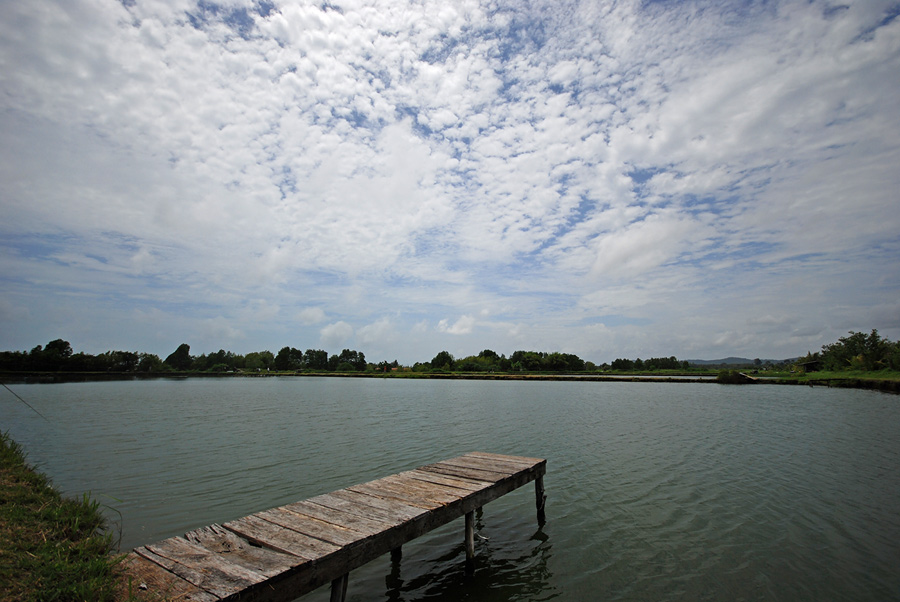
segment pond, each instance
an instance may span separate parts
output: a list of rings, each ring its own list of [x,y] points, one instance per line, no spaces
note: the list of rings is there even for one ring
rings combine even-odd
[[[900,397],[875,392],[799,387],[637,382],[521,382],[274,377],[16,385],[10,387],[45,417],[46,421],[6,391],[0,398],[4,429],[26,448],[30,459],[69,496],[88,491],[105,506],[126,550],[209,524],[217,523],[476,450],[547,458],[547,523],[539,529],[534,514],[533,487],[525,487],[485,506],[477,518],[477,572],[466,577],[461,519],[406,545],[399,566],[385,556],[351,573],[348,600],[789,600],[900,600],[900,432]],[[328,600],[326,587],[302,600]]]

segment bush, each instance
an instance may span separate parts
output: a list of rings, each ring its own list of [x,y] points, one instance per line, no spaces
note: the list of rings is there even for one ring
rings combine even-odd
[[[721,370],[716,377],[716,382],[723,384],[746,384],[748,381],[738,370]]]

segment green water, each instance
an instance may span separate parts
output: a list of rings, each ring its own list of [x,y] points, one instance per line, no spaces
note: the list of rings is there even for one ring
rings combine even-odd
[[[48,423],[5,391],[0,400],[1,428],[26,447],[30,458],[68,494],[88,491],[121,514],[122,550],[474,450],[547,458],[547,523],[539,529],[534,514],[533,488],[529,485],[487,505],[477,519],[477,571],[466,577],[461,519],[405,546],[402,562],[394,566],[387,555],[351,573],[348,600],[900,600],[900,397],[871,392],[770,386],[732,387],[710,384],[447,381],[406,381],[386,379],[267,378],[170,380],[13,386],[14,390],[50,419]],[[310,601],[328,600],[327,587],[303,598]]]

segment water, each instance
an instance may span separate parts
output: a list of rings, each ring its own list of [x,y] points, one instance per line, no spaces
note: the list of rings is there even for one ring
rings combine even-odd
[[[487,505],[477,517],[476,574],[466,578],[461,519],[405,546],[401,564],[392,566],[387,555],[350,574],[349,601],[413,600],[900,600],[900,398],[873,392],[787,387],[696,384],[269,378],[169,380],[14,386],[16,391],[50,420],[46,422],[6,392],[0,399],[1,428],[26,447],[30,458],[68,495],[90,490],[121,526],[122,550],[474,450],[547,458],[547,524],[537,528],[531,486],[525,487]],[[328,600],[326,587],[302,599],[307,602]]]

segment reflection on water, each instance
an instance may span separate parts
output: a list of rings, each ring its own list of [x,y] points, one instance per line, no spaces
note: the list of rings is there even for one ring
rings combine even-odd
[[[450,543],[435,548],[436,555],[423,559],[425,571],[403,579],[403,561],[391,563],[391,569],[385,580],[387,600],[409,602],[424,599],[440,601],[469,600],[511,601],[516,600],[548,600],[559,595],[551,584],[551,575],[548,562],[552,554],[549,538],[539,529],[525,541],[508,541],[486,538],[480,535],[485,528],[482,512],[476,512],[476,558],[474,571],[470,574],[465,568],[465,547],[459,531],[456,544]]]
[[[788,387],[731,387],[708,384],[440,381],[272,378],[24,385],[13,388],[50,420],[46,422],[10,395],[0,398],[2,424],[67,494],[89,491],[121,512],[124,549],[475,450],[547,458],[547,523],[538,529],[532,487],[524,487],[488,504],[477,519],[476,572],[466,576],[462,519],[406,544],[399,565],[387,555],[351,573],[348,597],[350,601],[417,600],[705,600],[738,599],[795,600],[900,600],[900,470],[900,404],[897,397],[872,392]],[[304,598],[304,602],[328,600],[326,587]]]

